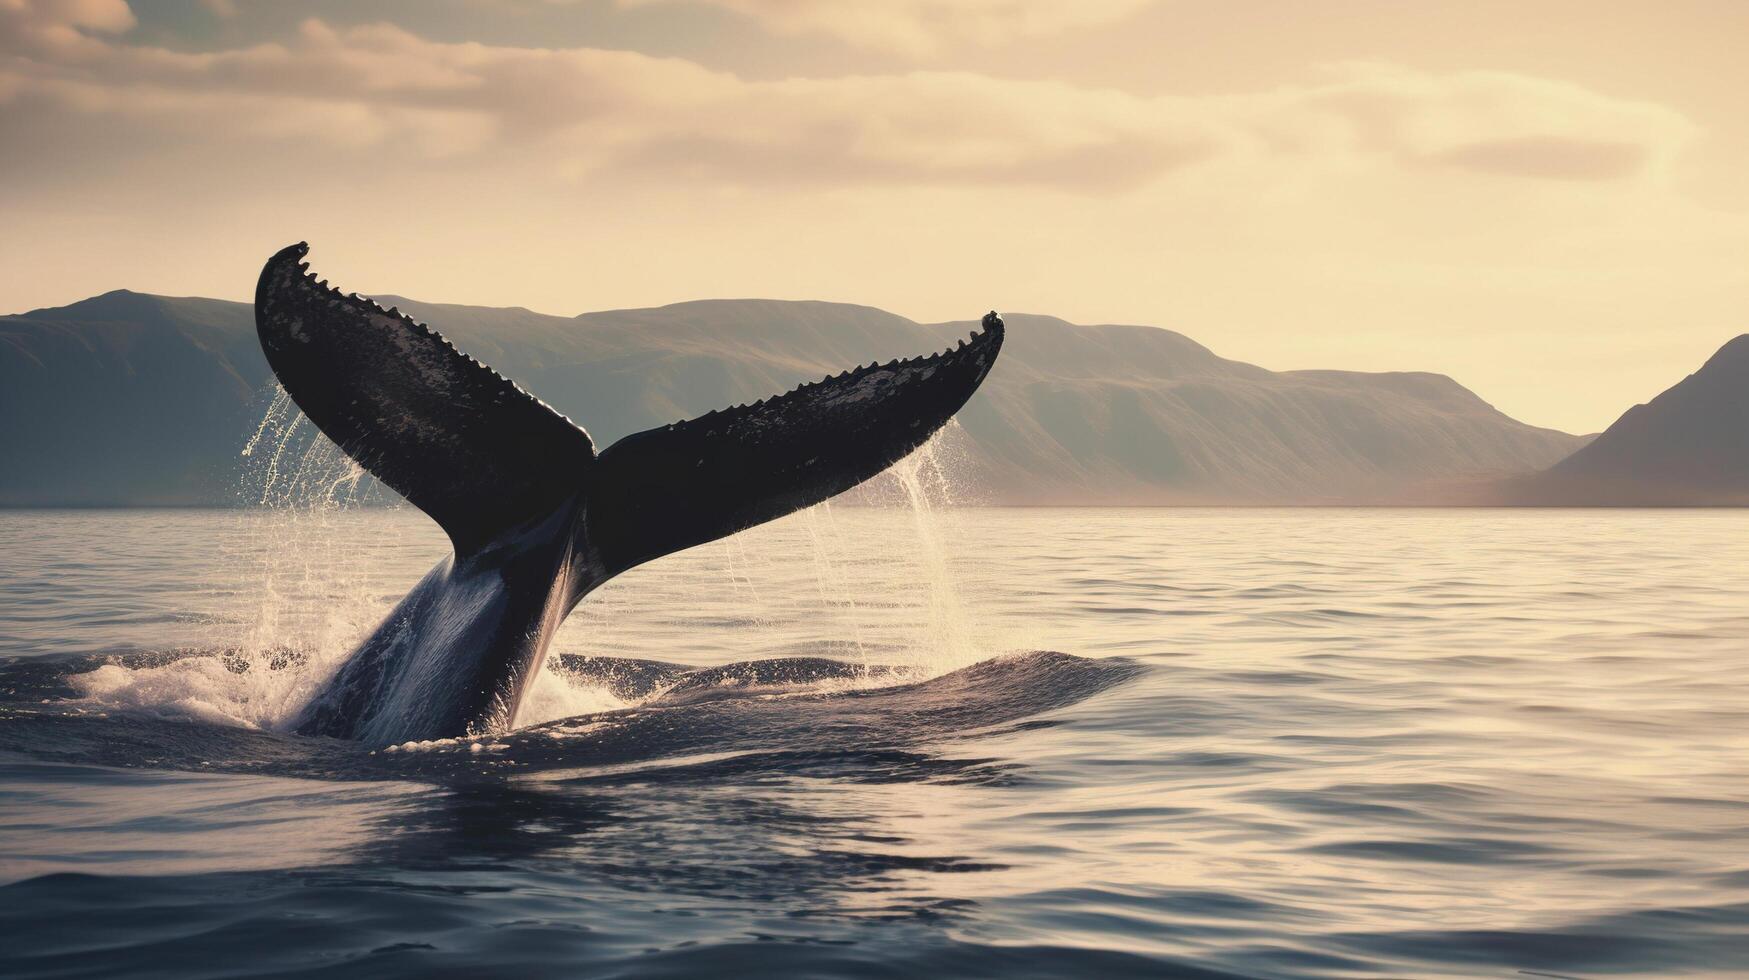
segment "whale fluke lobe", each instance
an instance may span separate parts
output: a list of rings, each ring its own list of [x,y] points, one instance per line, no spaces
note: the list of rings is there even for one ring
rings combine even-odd
[[[302,242],[271,257],[259,278],[255,304],[258,332],[267,360],[290,397],[324,433],[367,470],[439,523],[456,551],[432,570],[351,657],[293,725],[301,733],[388,742],[469,734],[508,726],[558,624],[588,592],[627,568],[808,507],[871,478],[922,444],[964,405],[990,370],[1004,340],[1003,322],[993,311],[959,348],[912,359],[859,367],[780,395],[627,436],[598,455],[586,431],[405,314],[330,288],[307,271]]]
[[[381,309],[371,301],[331,290],[302,269],[307,246],[301,243],[283,250],[267,262],[258,284],[255,307],[258,335],[268,362],[293,401],[330,438],[362,466],[441,525],[461,556],[475,551],[505,529],[543,515],[579,491],[594,461],[594,446],[588,434],[508,380],[457,350],[439,334],[399,313]]]
[[[782,395],[626,437],[600,455],[587,498],[592,540],[609,575],[662,555],[700,544],[818,503],[869,479],[918,447],[953,416],[976,389],[995,361],[1003,339],[1002,321],[992,313],[967,349],[856,369],[821,382],[804,384]]]

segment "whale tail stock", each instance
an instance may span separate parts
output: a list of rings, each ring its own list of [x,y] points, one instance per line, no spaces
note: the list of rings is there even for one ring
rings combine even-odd
[[[920,445],[956,413],[986,376],[1003,342],[1002,320],[993,313],[956,351],[858,368],[771,398],[628,436],[598,454],[585,430],[413,319],[354,295],[342,294],[307,273],[305,243],[279,251],[263,268],[256,294],[256,325],[267,360],[292,400],[321,430],[364,468],[435,520],[449,535],[459,560],[479,552],[508,532],[542,520],[561,507],[580,502],[587,550],[598,581],[651,559],[717,538],[817,503],[872,477]]]

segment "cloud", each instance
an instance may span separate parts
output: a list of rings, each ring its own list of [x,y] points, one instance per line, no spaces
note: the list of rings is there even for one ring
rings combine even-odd
[[[1436,74],[1369,62],[1330,66],[1334,81],[1284,96],[1279,113],[1264,123],[1264,130],[1283,140],[1329,140],[1345,145],[1351,152],[1381,156],[1407,166],[1434,165],[1479,173],[1560,180],[1609,180],[1655,175],[1696,136],[1697,128],[1680,114],[1657,104],[1613,98],[1570,83],[1512,73],[1477,71]]]
[[[1627,177],[1647,167],[1648,147],[1629,142],[1609,140],[1587,140],[1529,137],[1471,142],[1436,154],[1435,159],[1453,166],[1482,172],[1531,177],[1579,180],[1607,180]]]
[[[1129,193],[1194,169],[1228,166],[1254,180],[1304,181],[1309,173],[1368,169],[1588,181],[1654,177],[1695,131],[1682,117],[1660,106],[1611,98],[1564,82],[1493,72],[1432,73],[1376,64],[1337,65],[1310,85],[1221,96],[1147,96],[1051,81],[1000,79],[962,72],[917,71],[820,79],[749,80],[680,59],[593,48],[553,50],[432,41],[387,23],[340,29],[312,19],[282,42],[190,53],[104,39],[133,23],[127,5],[103,0],[0,1],[0,9],[25,40],[20,53],[0,64],[0,100],[97,122],[108,116],[163,133],[165,139],[220,144],[244,139],[391,155],[378,166],[415,170],[427,162],[464,159],[486,168],[545,161],[552,176],[669,179],[735,186],[1030,186],[1096,196]],[[979,5],[987,13],[1024,5]]]
[[[675,5],[711,5],[752,18],[776,33],[791,35],[822,34],[855,45],[913,57],[936,55],[956,44],[996,45],[1025,37],[1049,36],[1070,29],[1114,23],[1151,4],[1156,0],[882,0],[878,2],[847,2],[843,0],[616,0],[622,6]]]
[[[1054,312],[1081,320],[1178,324],[1226,354],[1271,365],[1450,370],[1507,406],[1595,428],[1612,400],[1580,395],[1569,355],[1657,348],[1663,360],[1635,355],[1636,390],[1648,392],[1741,327],[1749,223],[1694,196],[1693,174],[1720,145],[1671,108],[1534,74],[1339,63],[1270,88],[1209,89],[1210,78],[1239,78],[1246,65],[1188,66],[1173,76],[1210,94],[1157,96],[1073,82],[919,70],[783,78],[773,64],[758,79],[634,51],[442,42],[392,24],[343,27],[314,19],[246,45],[151,47],[164,22],[136,31],[126,4],[0,1],[0,215],[0,310],[49,305],[123,285],[159,292],[246,297],[261,257],[290,240],[320,242],[322,271],[353,288],[571,312],[708,295],[761,295],[870,302],[921,318],[959,317],[991,306]],[[201,32],[205,38],[255,37],[278,21],[243,7],[243,23]],[[941,35],[976,44],[961,24]]]
[[[1090,190],[1130,187],[1213,153],[1216,135],[1194,116],[1160,112],[1132,96],[1047,82],[1000,81],[965,73],[916,73],[818,80],[749,81],[678,59],[599,49],[550,50],[432,42],[387,24],[337,30],[313,20],[286,42],[197,54],[111,43],[96,57],[37,57],[5,73],[10,99],[46,101],[69,113],[150,121],[179,133],[320,140],[344,147],[383,145],[403,140],[414,158],[503,153],[514,147],[546,152],[565,173],[679,173],[697,178],[748,184],[800,180],[812,183],[1024,183]]]
[[[0,0],[0,51],[38,52],[53,56],[66,57],[99,52],[105,49],[104,43],[92,35],[122,33],[135,26],[136,22],[127,0]]]

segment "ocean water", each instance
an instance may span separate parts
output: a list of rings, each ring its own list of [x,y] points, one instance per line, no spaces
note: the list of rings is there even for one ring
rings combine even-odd
[[[392,748],[299,738],[275,730],[446,545],[416,511],[322,507],[252,511],[0,512],[0,976],[296,975],[1481,977],[1749,976],[1749,514],[1733,511],[1039,510],[824,507],[637,569],[592,596],[567,623],[515,732]],[[720,683],[704,698],[663,695],[660,680],[679,669],[800,655],[889,669],[813,684]]]

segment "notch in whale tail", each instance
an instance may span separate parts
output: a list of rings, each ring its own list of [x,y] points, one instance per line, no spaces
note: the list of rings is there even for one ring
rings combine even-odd
[[[354,460],[439,523],[463,558],[507,532],[580,497],[585,506],[586,532],[605,575],[796,511],[857,485],[917,448],[958,411],[986,376],[1003,342],[1003,324],[994,313],[957,349],[919,358],[860,367],[772,398],[627,436],[598,455],[585,430],[411,318],[355,295],[341,294],[307,272],[303,243],[279,251],[263,268],[256,294],[256,326],[268,362],[298,407]]]

